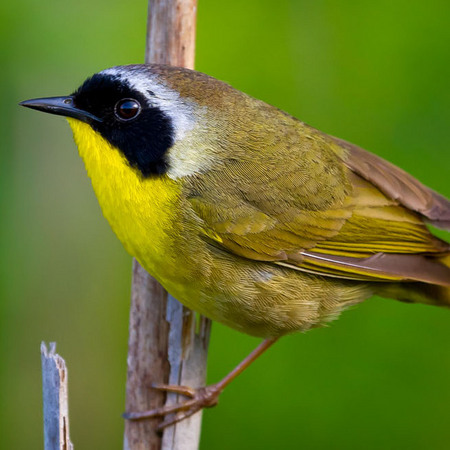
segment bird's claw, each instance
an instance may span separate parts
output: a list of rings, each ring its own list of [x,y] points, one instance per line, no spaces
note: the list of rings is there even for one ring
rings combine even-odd
[[[130,420],[138,420],[164,416],[172,414],[157,426],[157,430],[159,431],[191,416],[202,409],[212,407],[218,403],[218,399],[222,389],[217,385],[212,385],[196,389],[185,386],[158,384],[151,386],[158,390],[185,396],[189,398],[187,401],[150,410],[141,412],[136,412],[124,413],[123,418]]]

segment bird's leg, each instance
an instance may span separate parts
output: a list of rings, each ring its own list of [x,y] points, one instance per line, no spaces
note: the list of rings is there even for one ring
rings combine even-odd
[[[185,386],[158,384],[153,385],[152,387],[159,390],[183,395],[189,398],[185,402],[169,406],[162,407],[146,411],[125,413],[123,417],[130,420],[137,420],[156,417],[157,416],[164,416],[174,413],[176,414],[165,420],[158,426],[158,431],[166,427],[182,420],[205,408],[213,407],[218,403],[218,399],[221,393],[228,384],[241,373],[278,339],[273,339],[266,339],[237,366],[218,383],[197,389]]]

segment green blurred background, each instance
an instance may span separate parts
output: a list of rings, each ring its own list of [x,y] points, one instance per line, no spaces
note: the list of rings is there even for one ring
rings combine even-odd
[[[34,97],[68,94],[89,75],[108,66],[143,62],[147,2],[143,1],[80,0],[76,2],[21,0],[1,3],[1,129],[0,194],[1,207],[0,400],[0,449],[42,448],[41,382],[39,348],[40,340],[54,340],[69,366],[71,435],[76,449],[120,449],[122,445],[126,352],[131,258],[125,253],[102,216],[65,121],[17,107],[18,101]],[[200,0],[198,15],[197,68],[289,112],[317,128],[359,144],[405,168],[427,184],[450,197],[449,149],[450,95],[450,1],[296,0]],[[374,298],[347,313],[329,327],[284,338],[225,391],[219,407],[205,413],[201,449],[450,449],[450,311]],[[219,380],[259,342],[215,323],[213,329],[208,372],[209,382]]]

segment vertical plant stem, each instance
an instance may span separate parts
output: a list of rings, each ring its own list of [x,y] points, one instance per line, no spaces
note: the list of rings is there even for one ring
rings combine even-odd
[[[207,352],[211,321],[202,317],[197,327],[194,313],[183,306],[175,299],[169,296],[159,283],[153,278],[134,259],[130,319],[129,345],[127,363],[126,411],[139,411],[148,410],[178,401],[175,395],[169,394],[166,399],[163,393],[150,389],[153,383],[168,383],[189,385],[193,387],[199,387],[205,384]],[[194,68],[196,15],[197,0],[149,0],[147,39],[145,62]],[[126,421],[125,426],[124,449],[129,450],[197,450],[199,441],[201,420],[201,412],[186,420],[165,429],[162,436],[154,430],[160,419],[137,421]]]
[[[167,301],[167,294],[161,286],[134,259],[133,264],[133,272],[127,364],[126,399],[126,411],[139,411],[159,407],[164,404],[164,394],[151,389],[152,383],[159,383],[167,381],[170,369],[167,357],[169,328],[165,312]],[[159,421],[155,419],[142,421],[125,421],[124,450],[160,450],[162,439],[155,429]]]

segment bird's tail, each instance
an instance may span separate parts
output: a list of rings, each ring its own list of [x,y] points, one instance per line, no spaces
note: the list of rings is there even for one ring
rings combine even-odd
[[[450,280],[448,280],[448,285],[440,285],[417,282],[389,283],[384,285],[381,285],[377,292],[381,296],[393,298],[406,302],[422,303],[445,307],[450,307]],[[450,268],[450,253],[439,258],[440,263]]]

